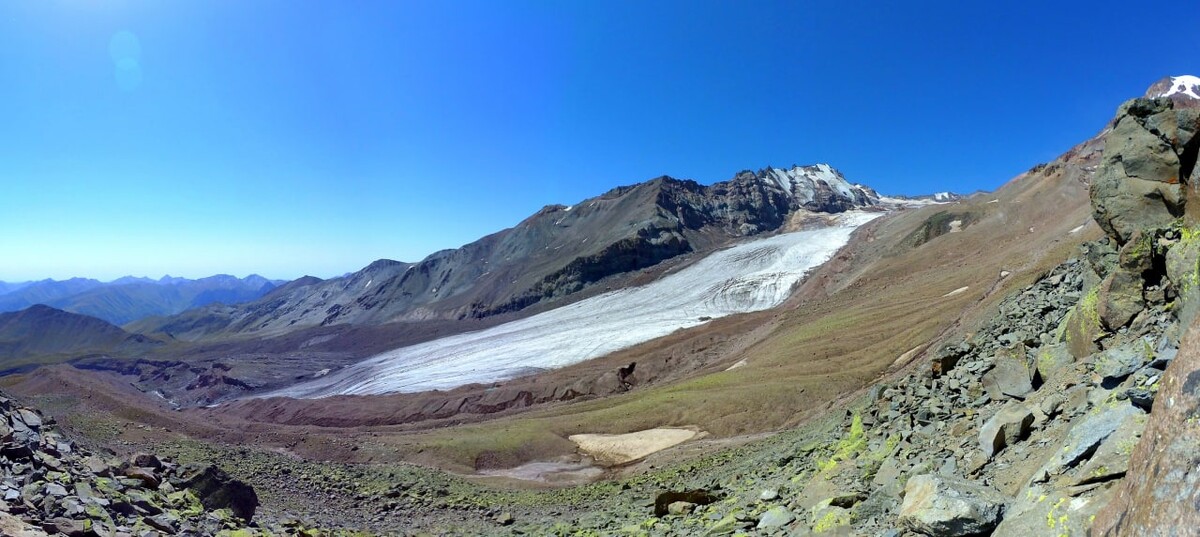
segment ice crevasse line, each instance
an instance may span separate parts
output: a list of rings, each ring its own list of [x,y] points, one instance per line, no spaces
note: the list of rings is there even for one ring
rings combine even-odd
[[[470,383],[499,381],[546,369],[558,368],[595,358],[724,316],[768,309],[782,303],[806,273],[826,261],[849,240],[851,233],[880,213],[853,211],[842,214],[832,227],[776,235],[717,251],[684,269],[643,286],[612,291],[533,316],[479,331],[456,335],[384,352],[332,374],[266,395],[312,398],[346,394],[361,395],[448,389]]]

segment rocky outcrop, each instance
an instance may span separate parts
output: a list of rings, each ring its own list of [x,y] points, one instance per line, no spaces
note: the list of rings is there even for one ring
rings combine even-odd
[[[22,407],[0,395],[0,470],[4,471],[0,485],[0,512],[21,516],[26,527],[6,527],[0,516],[0,533],[37,535],[36,527],[52,535],[86,536],[141,535],[215,535],[246,527],[254,514],[257,498],[252,488],[244,483],[231,479],[213,466],[194,470],[148,454],[138,454],[123,462],[82,448],[56,431],[51,420],[32,409]]]
[[[1127,465],[1126,478],[1113,500],[1097,517],[1093,530],[1093,535],[1178,535],[1180,528],[1200,528],[1200,440],[1200,428],[1196,425],[1200,417],[1200,327],[1193,325],[1183,343],[1178,355],[1164,373],[1145,430],[1130,459],[1126,453],[1123,459]]]
[[[1138,229],[1164,227],[1185,214],[1187,201],[1192,195],[1192,187],[1199,178],[1193,177],[1200,141],[1200,108],[1177,108],[1173,100],[1138,98],[1122,104],[1107,136],[1104,158],[1091,187],[1091,197],[1095,219],[1106,232],[1120,244],[1125,244]]]

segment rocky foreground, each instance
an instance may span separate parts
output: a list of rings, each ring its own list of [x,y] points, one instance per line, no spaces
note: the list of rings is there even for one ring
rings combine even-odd
[[[230,478],[215,466],[180,466],[148,454],[140,454],[122,462],[81,448],[55,431],[53,421],[32,409],[21,407],[8,398],[0,397],[0,466],[3,470],[3,479],[0,483],[0,534],[30,536],[57,534],[72,536],[217,535],[242,531],[253,518],[259,501],[252,487]]]

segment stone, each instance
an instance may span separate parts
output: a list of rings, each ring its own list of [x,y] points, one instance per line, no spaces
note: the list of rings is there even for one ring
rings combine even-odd
[[[1088,535],[1092,517],[1106,502],[1109,495],[1103,494],[1096,496],[1073,498],[1060,492],[1051,491],[1038,486],[1034,486],[1017,495],[1017,499],[1005,513],[1002,522],[998,525],[993,534],[999,536],[1021,536],[1054,535],[1083,536]]]
[[[1155,392],[1145,388],[1133,388],[1126,390],[1125,395],[1133,405],[1141,409],[1146,412],[1150,412],[1156,395]]]
[[[1078,420],[1068,433],[1061,449],[1057,450],[1044,465],[1042,471],[1049,475],[1061,475],[1092,453],[1104,439],[1113,433],[1128,416],[1142,413],[1137,408],[1126,402],[1115,402],[1097,408],[1084,417]]]
[[[1013,445],[1018,441],[1028,436],[1029,431],[1035,417],[1029,406],[1023,403],[1009,403],[989,419],[981,428],[979,434],[979,441],[980,449],[986,457],[991,458],[1004,447]]]
[[[1147,415],[1139,412],[1126,415],[1115,431],[1102,441],[1096,451],[1088,460],[1070,482],[1071,485],[1081,485],[1108,480],[1126,475],[1133,449],[1139,441],[1147,423]]]
[[[127,477],[139,480],[148,488],[153,489],[158,489],[160,482],[160,480],[150,469],[138,467],[129,467],[122,472]]]
[[[112,466],[99,457],[95,456],[86,458],[85,463],[89,471],[93,473],[94,475],[102,477],[110,477],[113,475],[112,470]]]
[[[57,497],[64,497],[68,495],[68,491],[61,485],[56,483],[51,483],[46,485],[45,490],[46,494]]]
[[[41,417],[34,411],[27,409],[19,409],[17,414],[15,417],[19,418],[22,423],[28,427],[35,430],[39,429],[43,424]]]
[[[899,524],[913,531],[927,535],[942,537],[954,537],[988,533],[1000,522],[1006,500],[999,492],[977,484],[958,479],[925,474],[913,476],[906,485],[904,499],[899,514]]]
[[[696,504],[684,501],[676,501],[668,505],[667,512],[670,515],[680,516],[690,514],[695,509]]]
[[[142,519],[146,524],[158,530],[171,535],[177,533],[179,524],[179,517],[168,512],[164,512],[154,516]]]
[[[760,501],[771,501],[775,500],[779,498],[779,494],[777,490],[773,489],[767,489],[762,491],[759,497]]]
[[[147,453],[137,453],[131,458],[130,462],[135,466],[157,470],[163,467],[161,460],[157,456]]]
[[[1075,372],[1073,367],[1075,360],[1067,346],[1059,344],[1045,346],[1038,351],[1038,356],[1035,366],[1038,374],[1046,383],[1072,376]]]
[[[1140,368],[1152,358],[1152,350],[1149,343],[1142,339],[1138,339],[1128,343],[1103,351],[1095,356],[1092,369],[1107,382],[1120,381]]]
[[[1066,400],[1061,394],[1055,393],[1046,397],[1040,404],[1040,410],[1045,416],[1050,417],[1056,416],[1064,404]]]
[[[764,513],[760,518],[756,527],[759,529],[773,529],[783,527],[795,520],[795,515],[785,507],[781,506],[775,506]]]
[[[1152,269],[1155,250],[1153,236],[1141,230],[1136,230],[1120,250],[1117,267],[1102,281],[1098,291],[1097,312],[1104,327],[1110,331],[1114,331],[1129,324],[1132,319],[1145,308],[1146,304],[1142,288],[1146,285],[1142,274]]]
[[[508,512],[504,512],[496,517],[496,522],[502,526],[507,526],[511,525],[515,522],[515,518],[512,514]]]
[[[43,524],[43,529],[50,534],[61,534],[70,537],[85,537],[88,533],[88,524],[82,520],[76,520],[62,517],[49,520]]]
[[[718,500],[717,496],[706,490],[702,489],[695,489],[690,491],[678,492],[665,492],[658,494],[655,500],[655,515],[661,517],[669,514],[669,507],[672,503],[679,502],[684,502],[691,503],[695,505],[707,505]]]
[[[845,532],[847,526],[851,525],[855,519],[851,510],[843,507],[832,505],[827,501],[823,501],[812,507],[810,511],[811,530],[813,534],[836,534]]]
[[[983,375],[983,384],[989,395],[993,400],[1002,400],[1007,397],[1022,398],[1033,390],[1032,381],[1033,375],[1021,351],[1020,356],[1015,353],[1007,352],[997,353],[995,367]]]

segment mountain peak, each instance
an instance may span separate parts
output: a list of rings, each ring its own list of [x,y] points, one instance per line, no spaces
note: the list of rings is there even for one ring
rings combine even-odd
[[[879,200],[877,193],[866,187],[848,182],[840,171],[824,163],[802,166],[794,165],[789,169],[771,167],[758,171],[755,175],[758,179],[770,185],[775,186],[788,193],[798,201],[800,205],[808,209],[826,212],[840,212],[856,207],[875,205]]]
[[[1188,101],[1200,101],[1200,77],[1189,75],[1164,77],[1150,86],[1145,95],[1148,98],[1160,98],[1165,97],[1177,101],[1183,100]]]

